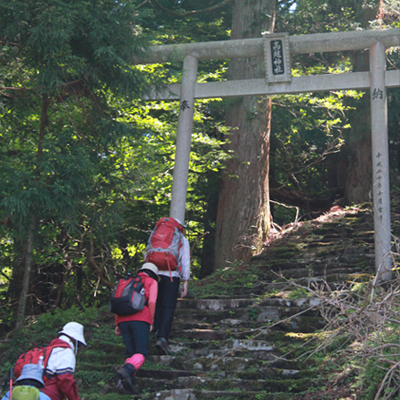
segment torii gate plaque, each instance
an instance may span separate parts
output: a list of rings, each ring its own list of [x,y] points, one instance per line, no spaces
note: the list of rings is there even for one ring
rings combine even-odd
[[[196,98],[230,97],[252,95],[274,95],[307,92],[350,89],[361,90],[370,89],[371,105],[371,120],[373,175],[374,223],[375,237],[375,265],[379,280],[389,280],[392,274],[390,249],[391,244],[389,165],[386,88],[400,87],[400,70],[386,71],[385,48],[400,45],[400,28],[393,29],[341,32],[286,37],[281,33],[283,39],[268,35],[264,38],[157,46],[151,48],[149,53],[139,59],[135,59],[135,64],[167,62],[170,58],[183,60],[183,76],[181,85],[169,85],[167,92],[154,94],[149,100],[180,100],[175,164],[170,215],[184,221],[191,136],[193,123],[194,102]],[[267,73],[266,79],[261,79],[204,83],[200,84],[196,83],[198,60],[225,59],[242,57],[263,56],[264,46],[267,41],[272,52],[264,56],[273,63],[274,41],[279,41],[288,48],[286,66],[290,66],[290,54],[318,53],[338,51],[370,49],[370,72],[364,72],[321,75],[317,76],[291,77],[287,68],[286,75],[278,71]],[[288,38],[288,45],[282,43]]]
[[[271,84],[281,82],[291,82],[291,67],[289,45],[289,35],[286,33],[279,33],[277,34],[272,34],[264,35],[264,55],[265,59],[266,81]]]

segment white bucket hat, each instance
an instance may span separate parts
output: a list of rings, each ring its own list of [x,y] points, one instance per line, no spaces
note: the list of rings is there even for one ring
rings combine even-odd
[[[158,268],[155,264],[148,262],[146,263],[144,263],[138,272],[142,272],[141,271],[146,273],[146,271],[148,275],[157,281],[160,281],[160,277],[158,275]],[[154,276],[151,276],[152,274],[153,272]],[[150,272],[150,275],[149,274]]]
[[[15,383],[20,382],[18,381],[29,379],[34,380],[40,383],[42,388],[43,386],[44,388],[44,383],[42,377],[43,373],[43,369],[38,365],[34,364],[27,364],[23,366],[21,374],[19,378],[15,380]]]
[[[85,346],[87,346],[84,336],[84,328],[81,324],[74,322],[69,322],[64,326],[62,331],[58,332],[60,334],[58,335],[63,334],[68,336],[76,340]]]
[[[139,271],[144,270],[149,270],[153,272],[157,275],[158,273],[158,268],[155,264],[148,262],[143,264]]]

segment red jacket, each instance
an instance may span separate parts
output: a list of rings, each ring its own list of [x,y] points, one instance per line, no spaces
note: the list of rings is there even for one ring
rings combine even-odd
[[[57,342],[63,343],[67,342],[70,346],[70,348],[60,348],[60,347],[53,349],[48,361],[47,366],[45,366],[45,374],[47,379],[42,392],[49,396],[53,400],[61,400],[65,399],[72,400],[79,400],[77,385],[73,375],[75,368],[75,363],[74,344],[65,336],[61,336],[63,340],[57,338],[52,341],[50,345],[57,344]]]
[[[132,315],[125,316],[121,316],[115,315],[115,325],[117,325],[121,322],[132,321],[141,321],[146,322],[152,325],[154,321],[154,317],[157,298],[158,292],[158,282],[143,272],[137,274],[140,275],[145,289],[145,294],[146,304],[143,310],[136,313]]]

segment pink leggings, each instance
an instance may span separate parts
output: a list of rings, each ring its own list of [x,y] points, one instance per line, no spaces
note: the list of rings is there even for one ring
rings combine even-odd
[[[125,360],[125,363],[131,364],[135,367],[136,371],[143,365],[145,361],[145,357],[141,354],[139,353],[137,353],[130,357]]]

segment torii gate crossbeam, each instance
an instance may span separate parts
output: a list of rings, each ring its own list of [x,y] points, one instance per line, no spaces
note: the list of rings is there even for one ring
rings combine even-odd
[[[386,88],[400,87],[400,71],[386,71],[385,48],[400,46],[400,28],[392,29],[345,32],[293,36],[289,37],[289,54],[295,54],[370,49],[370,71],[362,73],[345,73],[341,74],[297,77],[288,82],[272,83],[261,80],[226,81],[201,84],[196,83],[198,61],[209,59],[226,59],[242,57],[263,56],[263,38],[157,46],[153,47],[139,58],[135,58],[135,63],[156,63],[172,61],[183,61],[183,76],[181,85],[170,85],[166,91],[156,93],[147,100],[180,100],[175,164],[170,215],[184,221],[191,136],[193,123],[194,102],[196,98],[205,98],[256,95],[274,95],[305,92],[354,89],[370,89],[371,105],[371,124],[373,171],[374,224],[375,236],[375,265],[380,280],[388,280],[391,276],[391,241],[389,165]]]

